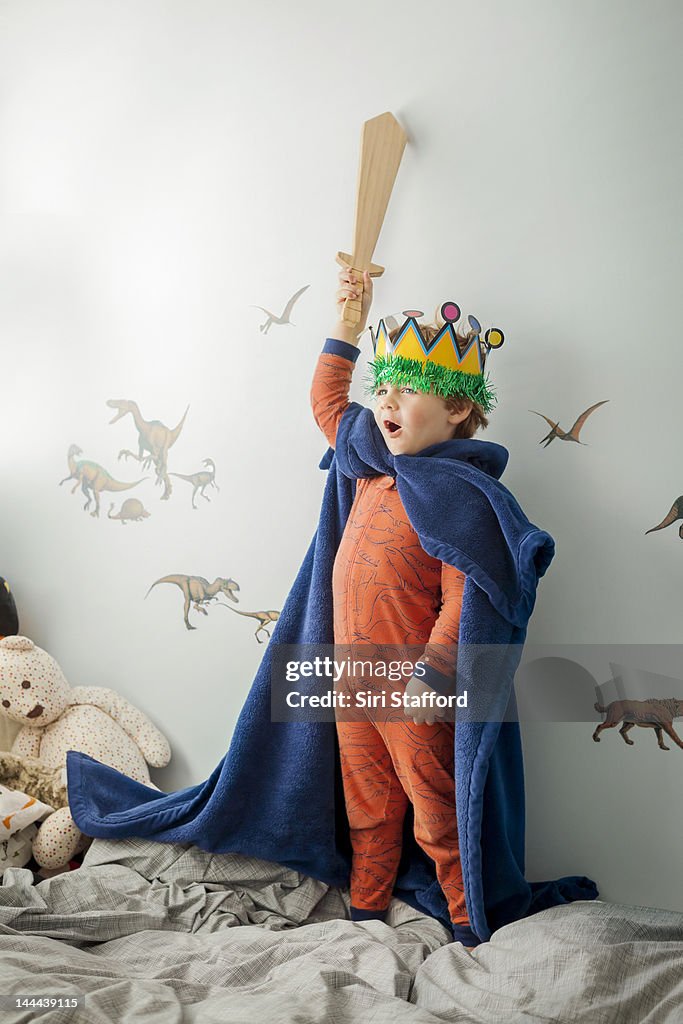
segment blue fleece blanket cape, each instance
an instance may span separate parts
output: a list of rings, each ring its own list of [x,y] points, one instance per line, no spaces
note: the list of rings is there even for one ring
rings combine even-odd
[[[335,886],[349,885],[350,848],[333,722],[271,722],[270,674],[273,644],[333,644],[331,575],[334,559],[353,500],[357,477],[394,475],[402,502],[426,552],[466,573],[458,650],[469,652],[498,644],[508,654],[495,666],[487,706],[514,713],[513,675],[521,654],[538,582],[554,555],[554,540],[528,521],[512,494],[498,481],[509,457],[505,447],[478,440],[454,440],[437,444],[413,456],[391,456],[369,409],[352,402],[341,419],[335,452],[329,449],[320,466],[328,471],[318,528],[289,594],[239,718],[228,753],[205,782],[167,795],[154,791],[81,753],[68,752],[68,798],[75,822],[85,834],[97,837],[144,837],[163,842],[191,843],[211,852],[234,852],[277,862]],[[597,896],[592,880],[576,876],[529,884],[524,877],[524,780],[519,724],[500,713],[497,721],[456,721],[455,785],[459,835],[467,907],[473,931],[484,942],[498,927],[552,905]],[[410,811],[395,894],[450,926],[447,905],[430,860],[414,840]]]

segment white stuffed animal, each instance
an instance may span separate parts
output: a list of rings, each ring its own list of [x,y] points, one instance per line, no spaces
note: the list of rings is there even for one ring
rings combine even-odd
[[[168,741],[143,713],[114,691],[98,687],[70,687],[55,659],[24,636],[9,636],[0,640],[0,710],[9,718],[22,724],[10,752],[23,757],[38,758],[47,769],[61,768],[65,771],[67,750],[83,752],[140,782],[155,788],[150,780],[147,766],[164,767],[171,757]],[[33,854],[39,865],[47,869],[65,866],[78,850],[83,848],[83,837],[66,806],[57,810],[46,819],[34,840]]]

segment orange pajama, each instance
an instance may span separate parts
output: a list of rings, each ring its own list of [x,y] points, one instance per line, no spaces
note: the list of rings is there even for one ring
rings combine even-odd
[[[362,721],[336,721],[352,855],[350,888],[352,909],[380,915],[390,903],[399,865],[404,817],[409,803],[413,805],[415,839],[433,861],[454,924],[468,926],[458,842],[454,774],[454,724],[447,722],[416,725],[398,708],[379,716],[372,709]],[[335,644],[366,644],[419,645],[426,651],[423,660],[444,673],[455,671],[454,648],[458,638],[465,574],[425,553],[404,509],[392,476],[357,479],[354,502],[336,555],[332,576]],[[354,361],[338,354],[320,354],[310,394],[314,418],[331,446],[335,446],[337,428],[347,406]],[[361,685],[344,679],[342,686]]]

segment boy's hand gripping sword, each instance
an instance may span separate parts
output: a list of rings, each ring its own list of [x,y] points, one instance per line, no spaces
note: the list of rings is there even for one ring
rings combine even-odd
[[[390,111],[364,122],[362,129],[352,254],[338,252],[336,259],[339,264],[353,269],[362,282],[363,272],[367,270],[372,278],[381,276],[385,268],[371,262],[408,136]],[[362,306],[361,298],[344,300],[341,317],[343,322],[353,326],[359,323]]]

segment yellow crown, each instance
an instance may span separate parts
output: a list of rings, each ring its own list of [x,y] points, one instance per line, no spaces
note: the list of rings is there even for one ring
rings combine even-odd
[[[392,342],[388,322],[394,318],[382,318],[376,332],[370,327],[375,360],[371,365],[373,372],[370,390],[376,389],[381,383],[412,384],[420,390],[432,390],[443,395],[459,394],[478,402],[488,412],[494,405],[495,395],[484,373],[486,358],[491,349],[501,347],[505,338],[499,327],[487,330],[483,338],[481,325],[474,316],[468,316],[468,329],[464,337],[458,336],[454,326],[460,318],[462,312],[455,302],[449,301],[441,305],[439,318],[444,324],[430,342],[426,339],[417,320],[424,314],[416,310],[404,311],[405,320]]]

